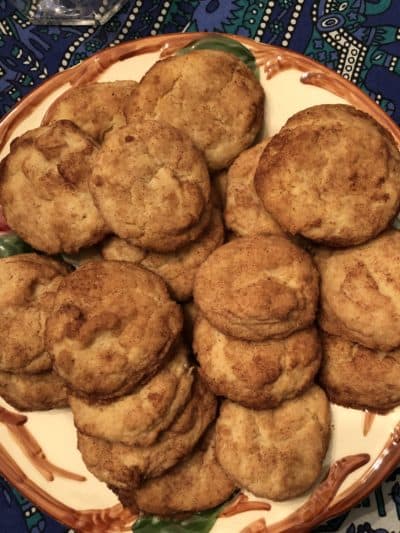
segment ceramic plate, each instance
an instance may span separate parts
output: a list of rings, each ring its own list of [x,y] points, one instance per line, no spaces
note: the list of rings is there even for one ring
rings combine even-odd
[[[139,531],[169,531],[196,531],[231,532],[266,531],[270,533],[304,531],[357,503],[385,478],[400,460],[400,407],[385,415],[376,415],[332,405],[332,438],[320,482],[303,497],[280,503],[256,499],[249,494],[241,493],[219,509],[195,515],[179,524],[159,522],[152,518],[141,519],[134,527]],[[82,532],[127,531],[137,519],[119,504],[113,493],[86,470],[76,446],[76,437],[71,414],[68,410],[26,413],[26,421],[0,399],[0,472],[30,500],[61,522]],[[293,113],[314,104],[347,102],[373,115],[400,142],[400,131],[385,113],[352,84],[324,67],[298,54],[235,36],[229,38],[209,34],[200,46],[229,49],[248,63],[258,74],[266,94],[266,117],[265,130],[270,135],[275,133]],[[72,85],[80,85],[93,80],[104,81],[127,79],[139,80],[154,62],[171,54],[188,52],[191,43],[207,36],[199,33],[158,36],[130,42],[103,51],[73,68],[55,75],[26,97],[0,124],[0,157],[8,153],[10,141],[27,130],[39,126],[45,111],[54,100]],[[14,236],[3,233],[3,244],[17,251],[19,245]]]

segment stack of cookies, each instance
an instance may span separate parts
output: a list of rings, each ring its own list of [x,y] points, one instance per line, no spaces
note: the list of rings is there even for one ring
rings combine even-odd
[[[322,337],[324,353],[320,375],[320,381],[332,401],[348,407],[370,410],[376,412],[384,412],[400,404],[400,334],[398,320],[400,313],[400,289],[398,283],[400,272],[400,233],[396,230],[389,230],[374,240],[362,245],[341,251],[321,250],[315,256],[321,275],[321,310],[319,322],[323,333]]]
[[[90,180],[90,187],[96,204],[114,235],[101,249],[104,259],[126,260],[139,264],[159,274],[166,282],[173,297],[183,303],[191,298],[196,270],[212,251],[223,243],[224,232],[220,214],[215,206],[219,204],[218,195],[210,190],[209,174],[224,168],[245,148],[253,142],[262,125],[264,97],[262,87],[251,72],[240,60],[229,54],[209,50],[193,52],[188,56],[177,56],[157,63],[147,72],[126,105],[127,126],[111,132],[102,147]]]
[[[309,255],[283,236],[259,236],[237,238],[213,252],[201,266],[196,275],[194,297],[200,312],[194,327],[194,347],[200,366],[200,372],[215,394],[228,398],[222,404],[220,416],[217,422],[216,451],[218,460],[229,475],[239,486],[247,488],[257,495],[279,500],[293,497],[306,491],[319,476],[329,440],[329,404],[322,390],[312,383],[320,365],[320,346],[314,323],[318,299],[318,273]]]
[[[53,364],[45,342],[45,324],[51,312],[56,291],[68,271],[66,266],[52,259],[32,253],[0,259],[0,333],[1,337],[0,366],[0,395],[10,404],[20,410],[44,410],[67,405],[67,391],[63,381],[53,370]]]
[[[291,117],[282,129],[266,146],[257,165],[254,182],[259,199],[267,212],[271,214],[286,233],[310,240],[321,279],[321,306],[318,323],[322,331],[323,358],[319,380],[331,401],[353,408],[383,412],[400,404],[400,380],[399,289],[400,235],[398,231],[388,228],[398,211],[400,203],[400,154],[391,136],[370,116],[349,106],[341,105],[321,105],[304,110]]]
[[[97,261],[87,263],[64,278],[55,296],[53,311],[47,322],[46,341],[54,359],[55,369],[68,385],[70,403],[78,433],[78,447],[89,470],[120,494],[125,501],[135,505],[136,493],[148,479],[157,478],[185,458],[190,472],[199,461],[196,454],[207,455],[211,469],[218,470],[216,459],[212,460],[214,441],[212,429],[196,449],[194,457],[190,454],[215,418],[217,405],[215,397],[189,362],[188,351],[181,337],[182,315],[180,307],[170,298],[165,284],[160,277],[150,271],[129,263],[120,261]],[[235,487],[220,468],[221,490],[215,489],[212,504],[225,500]],[[142,495],[140,507],[146,509],[147,496]]]

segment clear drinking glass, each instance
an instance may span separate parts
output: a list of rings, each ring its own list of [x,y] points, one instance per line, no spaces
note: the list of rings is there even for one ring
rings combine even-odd
[[[14,4],[26,12],[30,21],[35,24],[48,25],[52,24],[61,25],[97,25],[106,23],[128,0],[29,0],[14,0]]]

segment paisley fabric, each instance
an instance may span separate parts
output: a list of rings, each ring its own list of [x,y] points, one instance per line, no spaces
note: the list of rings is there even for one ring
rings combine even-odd
[[[264,42],[289,48],[301,52],[335,70],[356,84],[383,108],[396,122],[400,124],[400,0],[189,0],[185,1],[130,0],[106,25],[98,27],[34,26],[28,20],[29,2],[24,0],[0,0],[0,117],[8,112],[21,98],[50,75],[76,64],[99,50],[128,40],[161,33],[201,31],[215,31],[242,35]],[[400,533],[400,467],[367,498],[351,511],[316,528],[314,532],[369,533]],[[4,480],[0,477],[0,533],[64,533],[71,530],[57,523],[30,503]]]

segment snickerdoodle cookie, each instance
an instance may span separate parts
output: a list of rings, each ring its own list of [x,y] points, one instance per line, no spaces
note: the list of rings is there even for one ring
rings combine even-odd
[[[45,372],[38,374],[12,373],[0,371],[0,395],[7,402],[15,408],[22,411],[48,410],[55,408],[67,407],[68,403],[67,396],[67,390],[62,379],[55,373],[51,371]]]
[[[161,252],[173,251],[195,240],[208,224],[211,213],[209,205],[210,187],[209,175],[204,157],[186,134],[167,124],[152,120],[143,120],[110,132],[99,150],[89,182],[96,204],[113,232],[120,237],[126,239],[139,246]]]
[[[228,474],[239,486],[247,489],[257,496],[279,501],[295,497],[304,493],[314,484],[321,472],[322,464],[328,446],[330,431],[330,414],[329,403],[322,389],[315,385],[301,396],[285,402],[275,409],[253,410],[227,400],[223,402],[216,427],[216,449],[217,459]]]
[[[256,192],[254,184],[254,177],[261,156],[270,139],[265,139],[264,141],[241,153],[230,167],[227,176],[226,202],[224,214],[225,223],[229,229],[239,236],[245,236],[259,234],[274,234],[281,235],[284,233],[279,225],[265,209],[261,201]]]
[[[320,346],[316,330],[312,328],[302,330],[282,339],[276,339],[259,342],[246,341],[225,335],[217,330],[203,317],[199,317],[195,323],[193,347],[201,368],[201,373],[215,394],[226,397],[247,407],[257,409],[275,407],[283,401],[299,394],[311,384],[320,366]]]
[[[129,446],[118,443],[113,443],[100,439],[83,435],[78,430],[78,446],[87,467],[97,478],[115,487],[128,490],[138,486],[145,479],[159,476],[176,464],[184,457],[190,453],[208,426],[214,419],[216,414],[217,402],[215,397],[198,377],[195,381],[193,395],[184,410],[171,426],[165,431],[153,445],[145,447]]]
[[[237,238],[214,251],[200,267],[196,275],[194,290],[194,301],[211,324],[225,334],[248,340],[260,341],[273,337],[284,337],[297,330],[308,326],[314,321],[318,297],[318,273],[309,255],[286,238],[274,235],[266,236],[258,236]]]
[[[265,207],[283,228],[292,234],[299,234],[316,241],[338,247],[358,244],[366,241],[383,231],[398,211],[400,200],[400,155],[392,137],[372,117],[349,106],[341,105],[321,105],[300,112],[288,121],[287,125],[271,140],[262,154],[255,178],[256,189]]]
[[[399,327],[400,313],[400,231],[390,230],[373,240],[363,245],[345,250],[335,251],[321,250],[315,257],[321,276],[321,311],[319,320],[321,328],[327,332],[364,345],[372,349],[387,351],[400,346],[400,331]]]
[[[104,439],[113,442],[120,442],[127,445],[147,446],[153,444],[161,432],[169,427],[184,408],[191,394],[193,379],[193,373],[188,360],[186,347],[182,343],[178,348],[176,354],[152,379],[142,386],[138,387],[130,394],[106,403],[92,402],[71,394],[69,398],[70,405],[73,413],[75,426],[84,434]]]
[[[32,253],[22,254],[0,259],[0,371],[13,372],[38,373],[50,370],[52,365],[51,359],[45,344],[45,323],[51,313],[56,290],[63,278],[68,272],[66,266],[49,258]]]
[[[113,236],[105,242],[102,248],[102,254],[105,259],[130,261],[140,265],[156,273],[164,279],[174,299],[181,301],[187,301],[192,294],[195,275],[199,267],[216,247],[222,245],[224,238],[224,229],[220,213],[215,207],[209,224],[197,240],[174,252],[161,254],[156,252],[146,251],[131,244],[127,241]]]
[[[398,349],[387,352],[372,350],[353,342],[338,337],[325,334],[322,338],[323,354],[319,379],[328,396],[331,401],[348,407],[380,412],[390,409],[400,404],[400,350]]]
[[[147,481],[141,486],[130,493],[120,494],[120,498],[124,505],[138,509],[146,513],[164,516],[170,516],[179,513],[192,513],[215,507],[225,501],[232,493],[236,487],[219,464],[215,455],[215,427],[213,424],[203,437],[194,451],[180,463],[159,477]]]
[[[208,50],[196,50],[187,55],[179,55],[157,62],[143,77],[127,109],[127,119],[136,123],[144,114],[165,121],[188,134],[199,149],[204,152],[209,168],[215,170],[225,168],[242,151],[252,144],[263,123],[264,93],[262,86],[247,66],[234,55],[220,51]]]
[[[55,298],[54,310],[47,322],[46,333],[47,346],[53,357],[56,370],[76,393],[101,398],[114,397],[132,391],[138,383],[154,374],[168,357],[182,327],[182,315],[179,306],[171,300],[164,282],[156,274],[130,263],[109,261],[88,262],[63,279]]]
[[[73,123],[67,120],[63,120],[29,131],[12,142],[9,155],[2,161],[0,169],[0,199],[8,224],[27,242],[36,249],[52,254],[63,252],[76,252],[81,248],[98,242],[106,234],[106,224],[95,206],[88,187],[88,178],[92,170],[93,158],[97,150],[94,142]]]
[[[46,125],[55,120],[67,119],[73,122],[83,131],[100,143],[106,133],[114,127],[119,127],[127,124],[123,110],[126,101],[134,92],[137,83],[133,81],[98,82],[72,87],[55,100],[48,109],[41,125]]]

